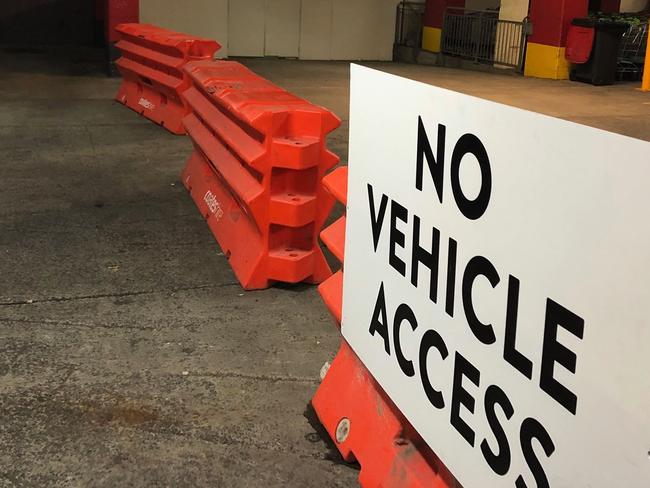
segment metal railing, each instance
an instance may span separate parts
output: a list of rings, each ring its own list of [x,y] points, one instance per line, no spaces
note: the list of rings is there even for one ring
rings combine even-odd
[[[398,4],[397,9],[395,36],[395,45],[400,46],[419,48],[421,47],[422,39],[423,23],[425,4],[421,2],[415,2],[403,1]]]
[[[514,68],[522,70],[525,55],[526,37],[529,33],[530,24],[526,19],[522,22],[499,20],[499,12],[473,10],[449,7],[445,12],[442,31],[441,50],[443,54],[475,61],[475,62]]]

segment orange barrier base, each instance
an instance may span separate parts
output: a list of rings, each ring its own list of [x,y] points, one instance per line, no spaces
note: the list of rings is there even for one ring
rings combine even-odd
[[[319,418],[344,458],[348,462],[358,461],[361,467],[359,482],[363,488],[452,488],[460,486],[377,384],[347,343],[343,341],[340,350],[311,402]]]
[[[358,461],[361,466],[359,481],[363,488],[454,488],[460,485],[425,443],[374,379],[344,339],[339,351],[312,400],[312,404],[320,420],[346,461]],[[340,270],[318,287],[324,302],[339,325],[342,317],[343,271]],[[321,240],[343,264],[346,220],[344,216],[321,232]],[[339,167],[323,178],[323,186],[342,204],[347,205],[348,167]]]
[[[268,288],[274,281],[290,283],[320,283],[332,275],[321,248],[316,246],[308,250],[283,246],[268,250],[253,219],[246,215],[228,187],[201,153],[195,150],[189,159],[181,177],[184,184],[217,240],[242,286],[248,290]],[[314,231],[312,223],[302,228],[292,229],[293,238],[297,235],[306,242],[311,243]],[[250,205],[256,207],[256,200],[262,197],[262,193],[250,196]]]
[[[129,79],[129,75],[122,75],[131,82],[122,84],[116,96],[116,100],[126,106],[170,131],[175,134],[180,135],[185,134],[185,130],[182,124],[182,118],[186,115],[188,111],[182,102],[173,94],[166,95],[159,91],[142,83],[140,79]]]

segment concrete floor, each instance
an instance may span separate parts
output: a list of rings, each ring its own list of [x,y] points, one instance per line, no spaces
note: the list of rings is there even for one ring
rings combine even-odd
[[[314,287],[280,287],[261,292],[243,293],[202,219],[177,178],[191,147],[187,138],[173,136],[111,100],[120,81],[104,78],[91,52],[73,54],[0,50],[0,486],[294,486],[298,487],[355,486],[358,471],[341,460],[324,437],[308,407],[322,364],[333,357],[340,338]],[[632,85],[597,88],[585,85],[407,65],[377,64],[378,68],[456,90],[650,140],[650,95],[637,92]],[[272,81],[336,112],[345,122],[331,138],[331,147],[345,159],[347,148],[348,64],[247,59],[246,64]]]

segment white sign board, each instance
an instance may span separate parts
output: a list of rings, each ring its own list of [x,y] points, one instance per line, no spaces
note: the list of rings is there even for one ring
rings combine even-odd
[[[380,384],[439,457],[465,487],[650,487],[650,144],[640,141],[482,100],[353,65],[352,70],[349,175],[342,334]]]

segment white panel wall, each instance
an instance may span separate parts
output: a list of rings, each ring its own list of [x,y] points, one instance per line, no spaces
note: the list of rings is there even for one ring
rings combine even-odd
[[[382,39],[376,34],[382,27],[377,23],[381,23],[381,12],[377,11],[378,4],[385,3],[380,0],[359,0],[352,2],[345,0],[333,0],[333,16],[331,48],[331,57],[337,59],[380,59],[382,48],[376,45]],[[388,28],[389,31],[394,31],[394,24]],[[390,51],[392,52],[392,38]]]
[[[153,24],[169,29],[215,40],[222,44],[221,50],[217,53],[217,57],[228,57],[228,0],[185,0],[181,1],[175,0],[140,0],[140,14],[141,22]]]
[[[267,0],[265,40],[265,56],[299,57],[300,47],[301,17],[301,0]]]
[[[373,19],[374,13],[371,8],[372,1],[366,0],[349,1],[345,0],[333,0],[331,56],[338,59],[349,59],[372,58],[367,52],[373,50]]]
[[[303,0],[301,45],[300,58],[306,59],[363,60],[392,60],[392,50],[394,38],[396,9],[399,0]]]
[[[231,0],[229,12],[229,54],[233,56],[264,56],[266,12],[266,0]]]
[[[332,13],[333,7],[332,0],[302,0],[301,21],[300,54],[300,59],[331,59],[332,17]]]
[[[397,0],[162,0],[140,0],[142,21],[179,31],[215,39],[224,46],[219,54],[223,56],[266,56],[299,57],[303,59],[346,60],[388,60],[392,58]]]

